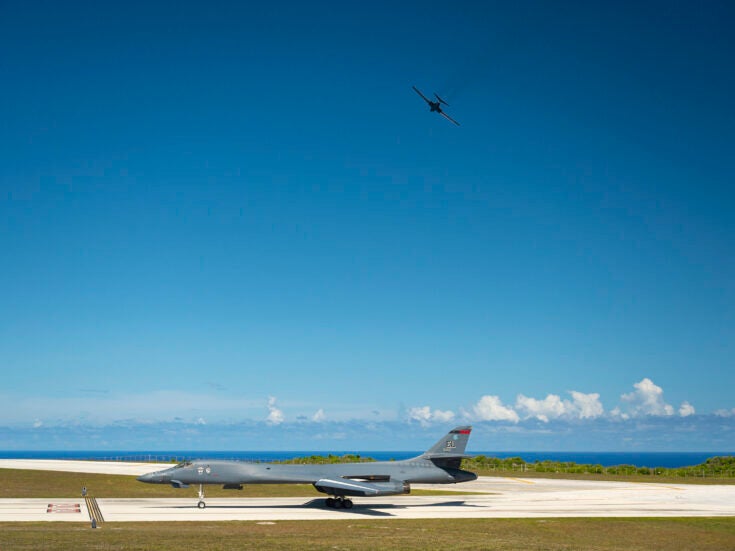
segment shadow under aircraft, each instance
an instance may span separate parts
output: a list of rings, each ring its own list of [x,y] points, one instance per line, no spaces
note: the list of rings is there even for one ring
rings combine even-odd
[[[461,460],[467,457],[464,453],[471,431],[471,426],[459,426],[449,432],[424,453],[414,458],[398,461],[391,461],[333,464],[297,464],[251,463],[238,461],[212,460],[185,461],[171,468],[143,475],[137,478],[140,482],[159,484],[169,484],[175,488],[187,488],[191,485],[199,485],[199,508],[205,508],[204,485],[222,485],[224,489],[241,490],[246,484],[279,484],[310,483],[320,492],[328,495],[325,504],[329,507],[350,509],[354,505],[349,497],[368,497],[409,494],[411,483],[450,484],[476,480],[477,474],[460,469]]]

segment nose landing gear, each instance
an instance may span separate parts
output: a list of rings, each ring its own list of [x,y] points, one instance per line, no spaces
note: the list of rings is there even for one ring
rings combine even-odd
[[[203,509],[207,506],[204,500],[204,495],[203,486],[201,483],[199,486],[199,490],[198,494],[199,500],[197,505],[199,509]]]

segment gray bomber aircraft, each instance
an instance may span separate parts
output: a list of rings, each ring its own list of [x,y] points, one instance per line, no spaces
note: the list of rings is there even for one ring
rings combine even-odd
[[[442,110],[441,104],[448,106],[450,105],[439,96],[435,92],[434,95],[437,101],[433,101],[429,99],[417,88],[413,86],[413,90],[419,95],[420,95],[429,106],[431,112],[436,112],[457,126],[461,125]]]
[[[241,490],[245,484],[311,483],[318,491],[328,495],[326,506],[337,508],[352,508],[353,504],[348,496],[384,496],[410,493],[410,483],[455,483],[476,480],[477,474],[460,469],[461,459],[467,457],[464,453],[471,431],[471,426],[460,426],[450,431],[426,452],[414,458],[398,461],[331,464],[296,464],[252,463],[237,461],[213,460],[185,461],[171,468],[143,475],[136,479],[142,482],[171,485],[176,488],[187,488],[192,484],[199,485],[199,508],[205,508],[203,485],[208,484],[222,485],[224,489]]]

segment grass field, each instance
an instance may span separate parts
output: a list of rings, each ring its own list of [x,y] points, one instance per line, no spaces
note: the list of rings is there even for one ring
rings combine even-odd
[[[683,550],[721,551],[735,549],[735,518],[719,519],[478,519],[287,521],[265,524],[255,522],[179,523],[106,523],[94,531],[89,526],[72,523],[0,523],[0,548],[8,550],[85,549],[122,550],[159,550],[182,549],[212,550],[249,549],[329,549],[333,550],[400,549],[577,550],[599,551],[616,550],[678,551]]]

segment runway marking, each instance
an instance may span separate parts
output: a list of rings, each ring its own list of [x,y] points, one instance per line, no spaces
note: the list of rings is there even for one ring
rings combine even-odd
[[[520,482],[531,485],[535,484],[535,482],[523,479],[517,478],[507,477],[511,480],[515,480],[514,481]]]
[[[96,498],[87,496],[85,499],[90,519],[90,520],[94,521],[95,525],[100,525],[104,520],[104,519],[98,504]]]
[[[49,503],[46,512],[49,513],[81,513],[81,509],[80,504],[76,503],[67,503],[57,504]]]
[[[637,486],[623,487],[618,490],[624,491],[628,491],[632,490],[634,491],[647,490],[654,491],[660,488],[677,491],[686,491],[680,487],[674,487],[656,483],[631,483]]]

